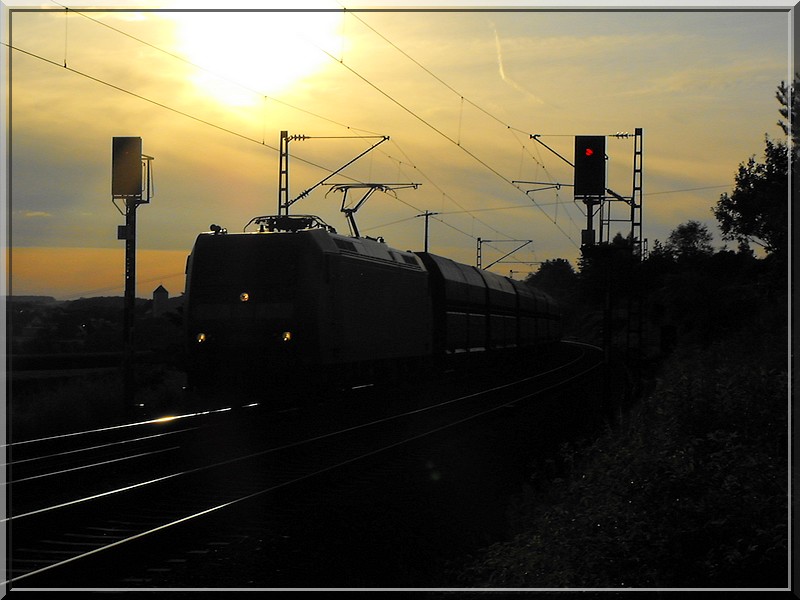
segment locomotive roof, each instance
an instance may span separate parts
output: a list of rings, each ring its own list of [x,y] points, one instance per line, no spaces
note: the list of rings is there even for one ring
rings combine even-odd
[[[314,245],[318,247],[324,252],[360,257],[365,260],[393,263],[404,267],[422,271],[426,270],[419,258],[412,251],[403,251],[387,245],[382,238],[358,237],[352,237],[321,228],[312,228],[289,232],[254,231],[237,233],[228,233],[224,230],[204,233],[199,236],[210,238],[219,236],[227,238],[255,240],[259,238],[266,239],[273,239],[277,236],[287,239],[294,239],[298,236],[313,240]]]
[[[422,270],[422,266],[414,253],[409,251],[404,251],[388,246],[382,239],[364,238],[360,237],[358,238],[337,234],[330,233],[328,234],[339,252],[343,254],[355,254],[374,259],[390,261],[417,268]]]

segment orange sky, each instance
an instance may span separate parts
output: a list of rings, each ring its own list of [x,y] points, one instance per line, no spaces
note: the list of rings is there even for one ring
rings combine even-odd
[[[12,249],[12,293],[18,295],[41,295],[52,296],[56,291],[58,299],[74,299],[82,297],[107,296],[119,296],[124,294],[124,249],[96,248],[69,248],[19,247]],[[153,290],[161,284],[169,291],[170,297],[179,296],[184,290],[184,274],[187,251],[145,250],[137,251],[137,297],[151,298]]]

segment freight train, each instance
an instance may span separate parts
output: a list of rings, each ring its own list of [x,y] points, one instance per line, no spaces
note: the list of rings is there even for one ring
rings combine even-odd
[[[238,386],[300,390],[321,389],[330,385],[351,386],[370,383],[377,378],[459,363],[480,356],[540,347],[560,340],[561,319],[557,304],[546,294],[521,282],[426,252],[400,251],[389,246],[380,238],[342,236],[317,217],[306,215],[259,216],[251,221],[259,230],[232,234],[213,224],[210,231],[198,235],[187,261],[184,308],[189,388],[198,391]]]

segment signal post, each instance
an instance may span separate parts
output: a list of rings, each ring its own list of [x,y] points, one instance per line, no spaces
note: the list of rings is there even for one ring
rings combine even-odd
[[[114,137],[112,144],[112,201],[119,212],[125,216],[125,225],[118,226],[117,238],[125,241],[125,280],[123,322],[123,374],[125,407],[130,409],[134,408],[135,392],[134,364],[135,348],[134,330],[135,312],[136,262],[136,210],[139,205],[149,203],[151,195],[151,179],[150,162],[154,158],[142,154],[142,139],[138,137]],[[124,212],[117,203],[120,199],[124,205]],[[146,189],[142,180],[146,178]]]
[[[586,207],[587,226],[582,232],[581,248],[595,245],[594,215],[597,209],[603,202],[606,194],[605,136],[584,136],[575,136],[574,171],[574,195],[576,199],[580,198]]]

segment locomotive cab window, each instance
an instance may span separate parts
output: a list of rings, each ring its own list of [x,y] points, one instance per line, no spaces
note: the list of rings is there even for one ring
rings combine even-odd
[[[195,247],[195,255],[191,268],[192,283],[191,292],[196,299],[225,300],[221,295],[224,291],[235,291],[231,299],[243,304],[292,300],[295,294],[298,270],[298,262],[294,254],[279,250],[264,236],[217,236]]]

